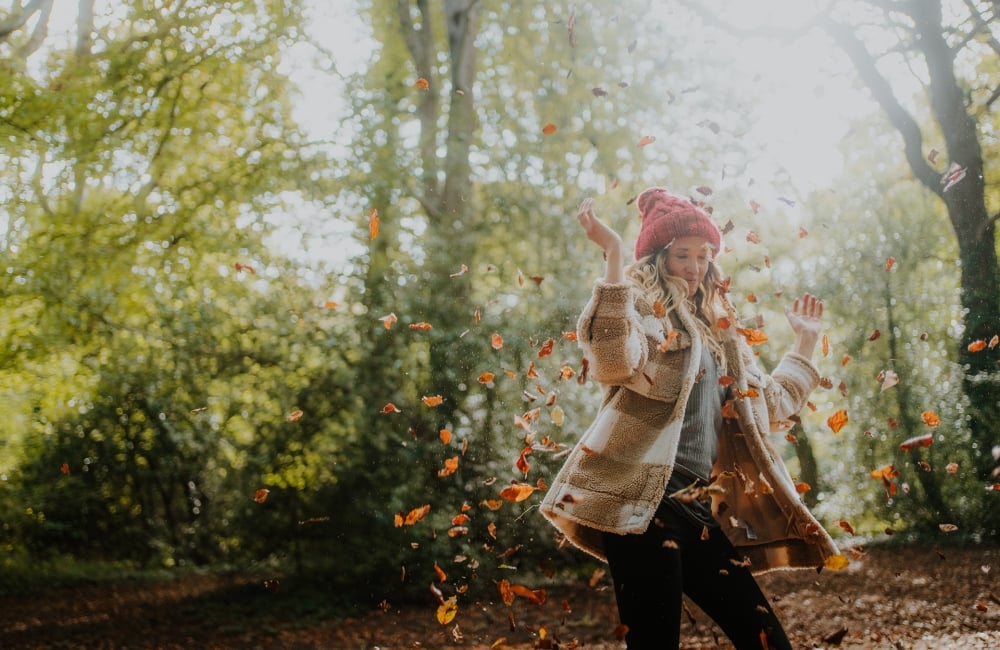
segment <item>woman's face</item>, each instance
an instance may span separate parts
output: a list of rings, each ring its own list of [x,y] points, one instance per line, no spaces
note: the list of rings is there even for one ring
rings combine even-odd
[[[666,250],[667,261],[666,268],[669,274],[683,279],[687,283],[688,297],[693,297],[709,269],[709,264],[713,259],[714,252],[708,240],[700,237],[689,236],[676,239]]]

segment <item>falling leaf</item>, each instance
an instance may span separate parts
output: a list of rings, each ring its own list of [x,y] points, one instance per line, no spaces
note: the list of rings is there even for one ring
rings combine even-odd
[[[542,130],[543,134],[550,135],[556,132],[558,128],[555,124],[549,123],[544,126]]]
[[[844,354],[841,360],[841,364],[842,366],[846,366],[849,362],[851,359],[850,355]]]
[[[799,235],[798,235],[800,239],[807,237],[809,233],[808,232],[805,228],[800,226],[799,231]]]
[[[655,136],[647,135],[641,138],[638,143],[638,147],[642,148],[656,141]]]
[[[61,473],[65,475],[69,475],[70,473],[70,467],[68,463],[65,463],[61,464],[60,469]]]
[[[760,238],[758,234],[754,231],[748,231],[746,237],[746,241],[755,244],[760,244]]]
[[[506,579],[502,579],[498,584],[498,588],[501,598],[505,605],[510,606],[512,605],[516,597],[511,587],[510,582]]]
[[[500,491],[499,495],[506,500],[514,502],[520,502],[529,498],[536,488],[530,484],[520,483],[513,483]]]
[[[602,97],[607,96],[607,92],[604,88],[600,87],[594,87],[591,91],[594,96],[598,97]]]
[[[1000,335],[994,335],[990,340],[987,347],[991,350],[997,347],[1000,342]]]
[[[661,301],[657,300],[652,305],[653,309],[653,313],[656,318],[661,319],[665,317],[667,313],[666,308]]]
[[[539,350],[537,355],[540,359],[550,355],[553,351],[555,340],[549,337],[543,344]]]
[[[956,476],[959,470],[959,465],[955,462],[949,462],[946,466],[946,471],[949,475]]]
[[[256,490],[253,499],[256,503],[261,504],[265,503],[267,499],[269,494],[269,490],[265,488],[261,488]]]
[[[453,595],[441,603],[437,609],[436,616],[439,623],[443,625],[447,625],[453,621],[457,613],[457,596]]]
[[[939,529],[946,534],[954,532],[958,530],[958,526],[953,524],[948,523],[939,524]]]
[[[444,445],[449,445],[451,441],[453,436],[452,432],[449,429],[443,428],[439,431],[439,438]]]
[[[422,402],[429,407],[436,407],[443,403],[443,399],[441,395],[435,395],[433,396],[424,396],[420,398]]]
[[[379,234],[379,223],[378,210],[374,207],[370,209],[369,218],[369,230],[370,240],[374,240]]]
[[[407,526],[411,526],[417,523],[426,517],[432,507],[428,504],[423,506],[413,509],[405,515],[397,515],[395,522],[395,527]]]
[[[737,327],[736,330],[739,334],[743,335],[747,343],[752,346],[762,344],[768,341],[767,335],[763,332],[759,330],[748,328],[743,328]]]
[[[513,584],[511,587],[511,591],[516,595],[525,598],[534,605],[542,605],[546,600],[546,591],[543,589],[533,590],[521,584]]]
[[[895,371],[888,369],[882,373],[882,383],[880,393],[899,384],[899,379],[898,375]]]
[[[394,323],[398,321],[397,317],[393,312],[387,315],[380,318],[379,319],[383,324],[386,330],[390,330]]]
[[[937,414],[931,410],[926,410],[921,413],[921,418],[925,424],[932,428],[934,428],[940,425],[941,421]]]
[[[530,464],[527,460],[527,456],[533,452],[532,447],[527,446],[522,448],[519,456],[515,464],[518,470],[520,470],[526,479],[531,467]]]
[[[241,263],[237,261],[234,265],[234,267],[237,272],[246,271],[254,275],[256,272],[254,267],[250,265]]]
[[[484,500],[479,504],[488,508],[489,510],[494,511],[498,510],[503,506],[503,501],[499,499],[493,499],[489,500]]]
[[[468,268],[466,264],[461,264],[460,270],[456,272],[449,275],[449,277],[453,279],[461,276],[468,272]]]
[[[896,261],[894,257],[890,256],[889,256],[886,263],[884,268],[886,272],[890,271],[893,267],[894,266]]]
[[[443,469],[439,470],[437,473],[437,477],[445,477],[454,474],[457,470],[459,463],[459,456],[456,455],[445,460]]]
[[[298,421],[302,418],[303,414],[303,410],[294,410],[286,415],[284,419],[289,422],[293,422]]]
[[[558,427],[562,427],[564,423],[565,416],[562,407],[556,406],[550,410],[550,418],[554,425]]]
[[[856,533],[853,527],[848,521],[844,520],[838,520],[837,525],[844,530],[849,534],[853,536]]]
[[[381,413],[385,414],[392,413],[398,413],[402,412],[394,404],[390,402],[385,405],[381,410]]]
[[[845,426],[849,419],[847,411],[844,409],[840,409],[827,419],[827,424],[834,433],[839,433],[844,426]]]
[[[496,332],[491,335],[491,345],[494,350],[499,350],[503,348],[504,341],[502,336]]]
[[[568,41],[571,48],[575,48],[576,44],[575,28],[576,12],[575,5],[572,5],[569,16],[567,20],[567,29]]]
[[[930,433],[910,438],[904,441],[900,446],[901,450],[907,452],[919,447],[929,447],[933,442],[933,434]]]
[[[415,86],[419,89],[425,90],[429,88],[429,81],[425,78],[421,77],[416,81]]]
[[[335,309],[339,307],[339,303],[331,300],[327,300],[322,303],[322,307],[326,309]]]
[[[757,296],[753,293],[752,292],[747,294],[746,298],[747,302],[751,303],[755,303],[758,301]]]
[[[867,338],[868,341],[874,341],[881,337],[881,333],[879,329],[874,329],[871,333]]]
[[[482,384],[489,385],[493,382],[495,377],[494,373],[488,372],[482,372],[478,378],[478,382]]]
[[[987,348],[987,341],[980,339],[970,343],[967,348],[970,353],[974,353],[979,352]]]
[[[967,168],[961,166],[956,162],[952,162],[947,171],[942,176],[940,181],[942,186],[942,193],[946,192],[966,176]]]
[[[674,341],[677,340],[679,341],[679,334],[677,330],[673,330],[669,332],[664,341],[658,346],[658,350],[662,352],[666,352]]]
[[[822,337],[822,357],[828,357],[830,350],[830,344],[828,336],[825,333]]]
[[[533,361],[531,361],[528,368],[526,372],[526,378],[535,379],[539,377],[539,376],[536,370],[535,365]]]
[[[811,486],[807,483],[803,482],[796,482],[795,485],[796,492],[799,494],[804,494],[811,490]]]
[[[434,328],[432,325],[426,322],[418,322],[409,324],[409,329],[417,331],[428,331]]]

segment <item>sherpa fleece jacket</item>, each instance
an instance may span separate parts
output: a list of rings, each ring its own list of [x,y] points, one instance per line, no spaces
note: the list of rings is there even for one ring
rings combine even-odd
[[[624,534],[645,532],[662,500],[673,468],[688,396],[699,375],[702,341],[685,333],[696,331],[692,316],[676,310],[681,327],[665,352],[660,349],[666,338],[663,324],[639,290],[628,284],[612,284],[599,280],[578,322],[577,338],[589,363],[590,375],[602,385],[603,400],[596,417],[569,454],[541,503],[541,512],[573,544],[603,561],[602,531]],[[768,432],[787,430],[821,378],[811,360],[790,351],[769,376],[761,371],[746,340],[730,328],[732,335],[724,341],[731,376],[736,418],[725,418],[712,478],[726,493],[713,495],[712,514],[756,574],[783,568],[822,568],[827,558],[838,554],[832,539],[801,502],[787,469],[768,439]]]

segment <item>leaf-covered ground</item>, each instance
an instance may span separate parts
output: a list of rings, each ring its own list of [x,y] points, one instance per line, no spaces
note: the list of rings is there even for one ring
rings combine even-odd
[[[393,649],[416,648],[566,648],[621,649],[623,644],[615,640],[616,616],[607,577],[591,587],[589,583],[545,586],[547,601],[537,606],[520,597],[509,607],[500,602],[460,602],[455,620],[443,626],[436,619],[436,606],[396,608],[389,605],[352,618],[336,620],[327,604],[296,592],[295,584],[265,587],[259,578],[202,576],[167,583],[102,585],[60,590],[34,596],[0,599],[0,648],[284,648]],[[876,548],[843,572],[800,572],[773,574],[760,578],[797,648],[903,649],[1000,648],[1000,547],[932,548]],[[705,617],[693,609],[685,617],[684,648],[728,647]]]

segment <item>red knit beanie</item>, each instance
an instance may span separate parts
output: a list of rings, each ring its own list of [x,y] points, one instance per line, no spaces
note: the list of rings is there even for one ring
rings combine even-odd
[[[689,236],[701,237],[708,241],[718,253],[721,246],[721,232],[704,210],[687,199],[673,194],[663,188],[653,187],[645,190],[639,195],[636,202],[641,218],[640,232],[635,245],[635,259],[639,259],[666,246],[678,238]]]

